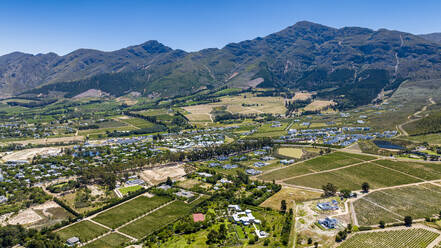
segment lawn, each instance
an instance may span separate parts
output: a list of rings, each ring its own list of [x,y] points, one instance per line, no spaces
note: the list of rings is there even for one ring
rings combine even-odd
[[[360,233],[356,234],[340,245],[339,248],[357,248],[361,247],[366,248],[376,248],[381,247],[396,248],[400,248],[404,247],[409,248],[425,248],[434,240],[439,236],[439,234],[423,229],[406,229],[404,230],[395,230],[391,231]]]
[[[357,200],[354,205],[357,216],[362,222],[364,224],[377,224],[382,218],[386,223],[392,218],[400,218],[396,215],[399,215],[403,217],[408,215],[416,219],[428,217],[439,214],[441,203],[441,187],[428,183],[426,184],[389,189],[373,192],[363,198],[367,200]],[[370,207],[372,204],[367,201],[373,202],[387,209],[395,214],[386,211],[382,212],[377,212],[376,216],[365,212],[365,209]]]
[[[190,204],[187,204],[181,201],[176,201],[164,207],[157,210],[146,216],[120,229],[120,231],[136,238],[142,238],[148,235],[154,231],[168,224],[185,215],[190,214],[191,209],[205,199],[202,198],[201,199],[194,201]]]
[[[62,240],[66,240],[72,237],[77,237],[79,238],[81,242],[85,242],[97,237],[109,231],[105,228],[93,223],[89,221],[82,221],[56,232],[56,234],[58,234]]]
[[[123,204],[113,208],[98,215],[93,220],[112,228],[116,228],[131,220],[148,212],[164,204],[171,200],[168,197],[156,196],[149,198],[145,196],[140,196]]]
[[[121,247],[121,245],[129,241],[130,241],[130,239],[120,234],[116,233],[111,233],[107,235],[84,246],[84,247],[89,248],[116,248]]]
[[[135,186],[130,186],[118,189],[120,190],[118,191],[122,192],[120,193],[124,195],[130,192],[133,192],[138,190],[144,187],[140,186],[141,185],[133,185]]]
[[[280,210],[282,200],[286,200],[287,203],[291,203],[292,201],[299,202],[320,198],[321,197],[321,193],[294,188],[287,187],[283,187],[281,190],[263,202],[260,206],[263,207],[269,207],[275,210]]]
[[[415,178],[368,162],[368,163],[361,164],[338,170],[310,175],[300,177],[287,180],[286,183],[295,185],[299,185],[316,188],[321,188],[321,186],[328,183],[332,183],[340,189],[359,190],[362,183],[367,182],[370,184],[371,188],[379,188],[412,183],[420,182],[422,181]]]
[[[301,163],[292,165],[288,167],[265,174],[258,177],[259,179],[268,180],[280,180],[282,179],[314,172],[326,170],[333,169],[357,163],[374,159],[374,157],[370,156],[361,155],[345,153],[341,152],[336,152],[311,159]]]
[[[282,147],[278,149],[278,154],[282,155],[283,156],[294,158],[296,158],[298,159],[302,157],[303,153],[302,149],[300,148],[298,148]]]

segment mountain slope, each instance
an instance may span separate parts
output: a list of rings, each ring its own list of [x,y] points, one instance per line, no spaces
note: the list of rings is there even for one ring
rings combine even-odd
[[[424,34],[418,35],[421,37],[429,41],[432,41],[437,43],[441,43],[441,33],[431,33],[429,34]]]
[[[146,67],[153,63],[163,63],[172,57],[178,54],[182,57],[186,53],[182,51],[175,51],[170,48],[163,45],[156,41],[149,41],[142,44],[111,52],[106,52],[88,49],[80,49],[68,54],[64,56],[59,56],[53,53],[33,55],[16,52],[6,55],[0,57],[0,97],[6,97],[43,84],[57,82],[78,80],[105,73],[114,73],[138,70]]]
[[[221,49],[205,49],[197,52],[189,53],[166,50],[161,53],[149,53],[143,67],[127,66],[124,72],[105,74],[96,73],[91,78],[89,71],[96,72],[85,66],[87,73],[82,73],[89,78],[73,82],[68,81],[46,85],[28,93],[48,93],[52,91],[67,92],[69,97],[92,88],[97,88],[117,96],[133,90],[140,91],[143,95],[168,96],[189,94],[203,87],[217,87],[225,84],[245,88],[260,83],[258,87],[294,88],[310,90],[330,89],[323,97],[341,98],[339,102],[348,107],[368,103],[383,89],[395,89],[404,78],[422,79],[441,78],[441,45],[426,40],[412,34],[382,29],[376,31],[364,28],[352,27],[337,29],[309,22],[300,22],[279,32],[260,38],[229,44]],[[53,82],[61,78],[63,74],[52,72],[53,78],[48,82]]]

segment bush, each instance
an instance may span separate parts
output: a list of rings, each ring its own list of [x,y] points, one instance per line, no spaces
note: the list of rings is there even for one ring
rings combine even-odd
[[[366,226],[361,226],[357,229],[359,229],[359,231],[367,231],[372,230],[372,227]]]
[[[379,223],[379,227],[381,228],[385,228],[385,223],[382,219]]]
[[[270,242],[270,240],[268,239],[266,239],[263,244],[264,246],[268,246]]]

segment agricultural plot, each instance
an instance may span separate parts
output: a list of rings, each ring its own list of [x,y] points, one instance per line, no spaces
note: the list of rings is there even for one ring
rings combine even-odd
[[[202,198],[194,201],[190,204],[187,204],[181,201],[176,201],[155,211],[148,215],[132,223],[121,228],[120,231],[131,236],[139,239],[148,235],[154,231],[168,224],[185,215],[189,214],[192,208],[205,199]]]
[[[441,167],[439,164],[429,163],[406,162],[397,161],[383,160],[379,160],[374,163],[390,168],[421,178],[425,180],[432,180],[441,179]]]
[[[321,193],[294,188],[287,187],[283,187],[281,190],[263,202],[260,206],[263,207],[269,207],[275,210],[280,210],[282,200],[286,200],[287,203],[291,203],[292,201],[299,202],[315,199],[316,199],[321,197]]]
[[[149,128],[154,126],[154,124],[148,121],[138,118],[123,118],[125,119],[120,119],[120,121],[136,127],[141,129],[145,128]]]
[[[414,228],[410,229],[388,231],[374,232],[360,233],[356,234],[340,245],[339,248],[357,248],[361,247],[366,248],[376,248],[381,247],[396,248],[400,248],[404,247],[409,248],[425,248],[440,235],[425,229],[420,229]]]
[[[332,101],[324,100],[314,100],[313,102],[307,105],[304,109],[304,110],[311,111],[320,110],[325,108],[329,106],[335,105],[336,103]]]
[[[390,223],[403,221],[403,217],[392,213],[363,198],[361,198],[353,203],[353,204],[358,222],[361,225],[369,226],[372,225],[378,225],[380,221],[384,221],[386,223]]]
[[[282,147],[278,149],[278,154],[282,155],[283,156],[294,158],[296,158],[298,159],[302,157],[303,153],[302,149],[300,148],[298,148]]]
[[[226,106],[228,112],[235,114],[260,114],[264,113],[279,114],[284,114],[286,110],[285,105],[285,100],[281,97],[256,97],[251,94],[247,93],[236,96],[227,96],[219,98],[221,101],[217,103],[203,104],[184,107],[182,108],[187,112],[186,117],[190,120],[196,122],[211,122],[210,113],[215,107]]]
[[[90,248],[116,248],[121,247],[121,245],[129,241],[130,241],[130,239],[120,234],[116,233],[111,233],[107,235],[88,244],[83,247]]]
[[[362,182],[368,182],[372,188],[379,188],[412,183],[421,182],[419,179],[385,168],[376,165],[368,162],[366,163],[333,171],[309,175],[292,179],[285,181],[287,184],[299,185],[316,188],[321,188],[321,186],[327,183],[332,183],[340,189],[360,190]]]
[[[81,221],[63,229],[56,232],[56,234],[58,234],[62,240],[66,240],[72,237],[78,237],[80,240],[80,242],[85,242],[93,239],[109,231],[105,228],[89,221]]]
[[[100,223],[112,228],[116,228],[143,214],[144,214],[164,204],[171,199],[167,197],[156,196],[149,198],[145,196],[141,196],[134,199],[116,207],[102,213],[96,216],[93,220]]]
[[[374,157],[370,156],[352,154],[340,152],[335,152],[330,154],[322,156],[294,165],[259,176],[259,179],[268,180],[281,180],[295,176],[299,176],[304,174],[333,169],[374,159]]]
[[[394,222],[391,218],[397,218],[401,220],[406,216],[411,216],[415,219],[423,218],[438,214],[441,209],[441,187],[429,183],[420,185],[389,189],[373,192],[361,199],[357,200],[354,204],[356,214],[359,221],[363,224],[369,225],[378,224],[378,220],[383,220],[386,222]],[[365,211],[366,209],[376,204],[390,211],[384,211],[372,213],[372,210]]]

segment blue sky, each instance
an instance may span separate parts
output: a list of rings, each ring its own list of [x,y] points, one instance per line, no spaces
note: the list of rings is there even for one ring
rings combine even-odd
[[[128,0],[124,1],[110,0],[0,0],[0,55],[16,51],[20,51],[34,54],[52,52],[63,55],[79,48],[92,48],[108,51],[142,43],[148,40],[157,40],[170,47],[191,51],[212,47],[222,47],[226,44],[269,34],[278,31],[299,21],[306,20],[334,27],[359,26],[375,29],[384,28],[416,33],[441,32],[441,1],[437,0],[380,0],[302,0],[234,0]]]

